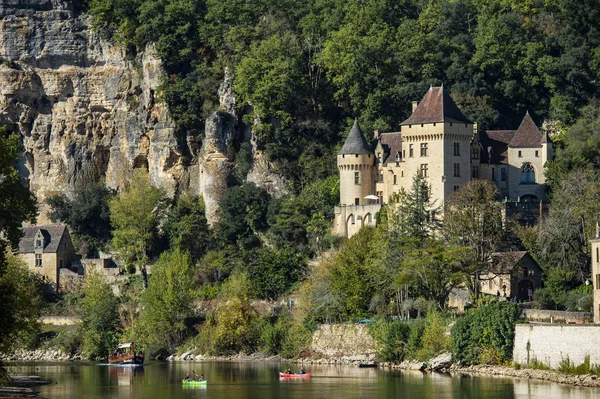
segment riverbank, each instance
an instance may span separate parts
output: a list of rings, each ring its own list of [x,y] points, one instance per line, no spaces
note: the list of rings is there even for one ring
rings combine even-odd
[[[468,375],[480,375],[506,377],[524,379],[531,379],[558,383],[576,386],[593,387],[600,387],[600,378],[592,374],[578,375],[568,374],[553,370],[523,369],[516,369],[512,367],[502,366],[480,365],[468,366],[452,365],[447,370],[450,374],[457,375],[465,374]]]
[[[70,355],[56,348],[50,349],[39,349],[35,350],[17,349],[9,354],[0,354],[0,361],[15,362],[45,361],[53,362],[56,361],[77,361],[82,360],[81,354]]]
[[[35,387],[49,384],[49,382],[44,380],[39,376],[33,376],[13,375],[9,377],[9,384],[6,386],[0,386],[0,399],[18,399],[31,398],[42,399],[37,392],[31,390],[30,387]]]

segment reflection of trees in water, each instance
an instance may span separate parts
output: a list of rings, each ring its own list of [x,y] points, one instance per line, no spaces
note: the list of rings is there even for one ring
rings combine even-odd
[[[134,384],[135,377],[139,378],[144,375],[144,368],[139,366],[133,367],[112,366],[108,366],[109,372],[109,380],[111,385],[129,385],[133,386]]]

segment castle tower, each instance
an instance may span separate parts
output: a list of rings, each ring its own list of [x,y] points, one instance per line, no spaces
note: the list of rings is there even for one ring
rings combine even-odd
[[[596,226],[596,233],[595,237],[590,240],[591,244],[592,264],[592,272],[593,296],[593,307],[594,323],[600,323],[600,222],[598,222]]]
[[[371,200],[365,199],[365,196],[374,195],[374,154],[367,143],[361,130],[356,120],[342,148],[337,157],[337,164],[340,175],[340,203],[342,206],[355,205],[365,205],[369,204]]]
[[[340,205],[334,208],[335,216],[334,220],[333,233],[340,236],[351,237],[363,227],[375,225],[376,215],[381,206],[376,200],[364,198],[370,196],[374,196],[375,184],[374,174],[375,170],[375,158],[356,120],[342,148],[337,157],[337,164],[340,175]]]
[[[472,172],[471,157],[473,152],[471,146],[474,133],[474,123],[465,117],[447,92],[442,87],[431,87],[416,107],[410,117],[401,123],[402,149],[405,174],[410,178],[405,181],[408,186],[412,183],[412,176],[419,173],[426,177],[431,187],[431,194],[436,206],[442,206],[446,198],[454,191],[471,180]]]

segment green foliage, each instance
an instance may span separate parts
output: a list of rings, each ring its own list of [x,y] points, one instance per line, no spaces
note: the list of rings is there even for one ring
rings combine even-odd
[[[521,313],[520,307],[509,303],[501,302],[493,302],[474,309],[469,310],[463,318],[456,321],[451,331],[453,356],[457,360],[467,364],[483,363],[485,360],[497,362],[498,360],[507,361],[511,359],[512,355],[514,336],[514,327]]]
[[[187,332],[186,319],[193,315],[193,302],[196,296],[194,277],[194,272],[189,255],[176,248],[173,252],[165,252],[153,266],[152,273],[148,289],[144,292],[142,302],[144,306],[141,316],[144,333],[150,343],[164,345],[171,350],[179,344],[183,343]]]
[[[105,358],[116,345],[119,322],[118,300],[114,295],[111,288],[102,278],[99,274],[92,272],[86,276],[83,287],[83,295],[79,312],[81,318],[82,340],[82,352],[85,357],[92,359]]]
[[[306,269],[306,259],[299,254],[291,247],[284,247],[277,249],[262,248],[246,252],[243,259],[243,264],[240,268],[247,273],[252,283],[252,293],[254,297],[273,300],[277,298],[288,290],[303,276]]]
[[[407,350],[407,344],[408,338],[411,332],[411,324],[403,321],[397,320],[390,321],[382,319],[369,324],[369,333],[381,347],[378,353],[378,360],[386,362],[401,362],[409,354]]]
[[[63,222],[67,224],[72,235],[79,245],[79,254],[88,255],[95,250],[103,250],[111,238],[110,214],[108,202],[116,194],[101,182],[88,184],[78,189],[72,200],[62,193],[47,198],[46,203],[52,208],[49,215],[53,222]]]
[[[285,358],[293,358],[297,357],[300,351],[306,344],[312,336],[312,332],[308,330],[300,323],[298,318],[287,314],[271,319],[267,319],[262,330],[259,341],[259,348],[263,353],[274,354],[278,354]]]
[[[35,222],[37,214],[37,205],[35,197],[23,183],[22,179],[18,171],[15,167],[18,161],[22,149],[19,144],[19,135],[15,134],[7,134],[5,127],[0,127],[0,248],[0,275],[1,277],[3,267],[5,251],[8,247],[16,248],[22,235],[22,221]]]
[[[373,244],[375,234],[372,228],[363,228],[344,245],[336,256],[330,271],[330,287],[332,295],[340,297],[341,311],[344,316],[350,318],[366,316],[373,309],[370,309],[371,300],[376,290],[378,274],[378,268],[375,259],[374,253],[376,249]]]
[[[136,169],[130,182],[123,192],[109,201],[111,223],[113,227],[112,249],[117,252],[128,267],[136,266],[140,268],[145,277],[145,268],[149,258],[149,252],[153,245],[157,233],[159,219],[165,207],[165,193],[163,189],[158,188],[150,183],[147,172],[140,169]]]
[[[598,375],[598,367],[592,367],[590,360],[590,356],[591,355],[587,354],[584,359],[583,363],[576,365],[570,360],[568,356],[562,359],[559,363],[558,370],[564,373],[571,374],[580,375],[584,375],[592,373]]]
[[[422,349],[417,352],[417,356],[422,360],[428,360],[441,352],[449,349],[450,345],[450,338],[447,332],[447,324],[441,313],[435,311],[431,311],[427,313],[426,324],[421,339]]]
[[[175,204],[169,208],[162,224],[162,229],[164,233],[168,238],[171,249],[179,249],[183,252],[187,252],[191,257],[193,263],[198,260],[205,254],[209,241],[209,230],[205,213],[205,208],[202,198],[198,198],[187,192],[178,197]]]

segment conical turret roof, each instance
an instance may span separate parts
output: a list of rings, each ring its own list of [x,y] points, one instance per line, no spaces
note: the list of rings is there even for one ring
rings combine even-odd
[[[527,112],[515,134],[509,144],[509,147],[541,147],[542,141],[545,137],[541,135],[540,131],[532,119],[528,112]]]
[[[414,111],[408,119],[401,123],[401,125],[406,125],[432,123],[442,123],[446,122],[465,123],[472,124],[473,122],[466,118],[450,96],[444,89],[443,85],[440,87],[431,87],[419,103]]]
[[[355,118],[354,124],[350,131],[348,136],[343,146],[338,155],[347,154],[368,154],[372,152],[360,128],[356,119]]]

